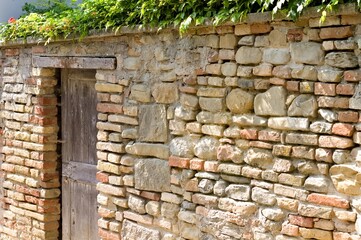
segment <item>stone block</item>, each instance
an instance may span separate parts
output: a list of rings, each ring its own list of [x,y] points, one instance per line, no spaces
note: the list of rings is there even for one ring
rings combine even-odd
[[[319,65],[323,63],[325,54],[323,50],[322,49],[322,45],[318,43],[312,42],[300,42],[298,43],[291,43],[291,56],[293,60],[297,63],[301,63],[313,65]]]
[[[147,142],[166,142],[168,138],[167,125],[166,113],[166,109],[164,105],[142,105],[139,110],[139,140]]]
[[[246,113],[252,110],[253,108],[253,95],[247,92],[240,89],[234,89],[227,95],[226,100],[226,104],[229,110],[233,113]]]
[[[288,49],[273,48],[269,48],[263,51],[263,61],[275,65],[283,65],[288,63],[290,59],[290,53]]]
[[[333,67],[342,68],[353,68],[358,66],[359,65],[357,56],[352,52],[331,52],[326,55],[325,60],[326,64],[327,64]]]
[[[134,167],[135,187],[136,189],[150,191],[161,192],[170,191],[170,168],[167,161],[162,160],[154,158],[148,159],[137,159]]]
[[[237,50],[235,58],[237,62],[237,63],[245,65],[250,64],[258,64],[261,62],[263,54],[262,50],[260,48],[248,47],[244,46],[240,48]]]
[[[254,100],[254,110],[257,116],[258,115],[279,116],[285,116],[286,114],[286,90],[282,87],[278,86],[270,88],[270,89],[264,93],[257,94]]]
[[[157,103],[161,103],[168,104],[173,103],[178,100],[178,88],[177,84],[173,83],[158,83],[153,86],[152,95]]]
[[[121,236],[123,240],[135,240],[133,239],[142,240],[159,240],[161,239],[160,232],[157,230],[150,229],[132,222],[128,220],[125,220],[122,225]]]

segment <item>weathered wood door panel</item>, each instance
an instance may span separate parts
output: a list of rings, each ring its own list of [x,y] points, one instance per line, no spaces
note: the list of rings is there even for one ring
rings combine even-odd
[[[96,107],[95,74],[94,70],[63,69],[62,74],[62,138],[63,142],[62,147],[62,240],[97,240],[97,223],[98,217],[97,213],[96,168],[97,161],[96,156],[96,120],[97,116]]]

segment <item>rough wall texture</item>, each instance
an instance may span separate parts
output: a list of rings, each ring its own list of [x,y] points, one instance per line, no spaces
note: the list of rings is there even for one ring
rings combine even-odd
[[[34,55],[61,56],[116,56],[117,70],[98,70],[96,89],[98,93],[98,141],[97,145],[98,171],[99,236],[103,239],[146,240],[197,239],[271,239],[282,240],[299,239],[352,240],[361,239],[361,129],[360,123],[361,97],[361,53],[361,15],[330,16],[320,27],[318,18],[302,19],[296,23],[284,21],[253,23],[213,28],[207,27],[196,29],[193,35],[180,38],[175,32],[144,33],[87,40],[81,43],[54,43],[44,47],[3,48],[2,53],[6,57],[2,67],[3,78],[4,162],[4,220],[0,239],[56,239],[59,234],[59,175],[56,169],[62,157],[57,157],[56,84],[55,70],[32,66],[31,59]]]

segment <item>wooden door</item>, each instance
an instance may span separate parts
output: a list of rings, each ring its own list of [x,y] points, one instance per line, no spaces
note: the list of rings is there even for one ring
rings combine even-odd
[[[62,71],[62,122],[61,126],[62,138],[62,240],[93,240],[98,239],[97,234],[97,223],[98,217],[97,213],[96,168],[97,161],[96,154],[96,145],[97,137],[96,122],[97,118],[96,105],[95,76],[95,70],[88,70],[66,69]]]

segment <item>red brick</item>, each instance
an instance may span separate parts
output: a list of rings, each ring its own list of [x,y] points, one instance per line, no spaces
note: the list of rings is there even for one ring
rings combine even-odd
[[[104,240],[121,240],[121,237],[119,233],[118,233],[107,231],[103,229],[99,228],[98,231],[98,235]]]
[[[262,34],[270,32],[272,29],[271,25],[268,23],[255,23],[250,25],[250,29],[252,34]]]
[[[337,27],[321,28],[320,34],[320,38],[323,39],[339,39],[351,37],[353,34],[352,28],[349,26],[345,26],[343,27]]]
[[[335,96],[336,94],[336,84],[324,83],[317,82],[316,84],[315,82],[315,95]]]
[[[292,91],[297,92],[299,91],[299,82],[297,81],[287,81],[286,83],[286,87],[288,91]]]
[[[339,111],[338,114],[338,119],[340,122],[344,122],[357,123],[359,118],[359,116],[358,112],[350,111]]]
[[[254,129],[243,129],[239,131],[240,135],[241,138],[246,139],[253,140],[257,140],[258,138],[258,130]]]
[[[141,196],[148,199],[156,201],[159,201],[161,196],[159,193],[144,191],[142,191],[140,195]]]
[[[190,169],[194,170],[203,171],[204,169],[204,160],[193,158],[195,159],[190,160]]]
[[[57,172],[43,172],[45,173],[40,173],[40,179],[43,181],[47,181],[54,180],[59,178],[59,173]]]
[[[335,123],[332,127],[332,133],[337,135],[348,136],[352,136],[354,131],[354,126],[352,124],[340,123]]]
[[[289,236],[299,236],[299,226],[294,225],[285,223],[283,225],[282,223],[282,228],[281,233]]]
[[[189,85],[195,85],[197,84],[197,80],[196,76],[192,75],[188,75],[190,76],[187,76],[183,78],[183,82]]]
[[[266,130],[262,130],[258,132],[258,140],[267,141],[280,142],[281,140],[281,133],[277,131]]]
[[[296,215],[289,215],[289,221],[291,224],[299,226],[304,227],[312,228],[313,226],[313,218],[300,216]]]
[[[349,201],[344,199],[337,196],[325,195],[316,193],[312,193],[308,195],[307,200],[309,202],[321,205],[323,205],[347,209],[350,207]]]
[[[48,107],[38,106],[34,106],[34,114],[46,116],[48,115],[52,116],[57,114],[57,108],[55,107]]]
[[[274,78],[270,78],[269,83],[270,81],[270,84],[281,86],[285,86],[286,82],[286,81],[285,79],[273,77]]]
[[[118,113],[123,113],[123,106],[118,104],[102,103],[98,103],[97,106],[97,111],[101,112]]]
[[[18,56],[20,54],[20,50],[15,48],[13,49],[5,49],[5,56],[9,57],[14,56]]]
[[[26,85],[36,85],[36,79],[35,79],[31,77],[30,77],[26,79],[25,82]]]
[[[96,174],[96,178],[99,182],[108,183],[109,181],[109,174],[108,174],[101,172],[97,172]]]
[[[32,49],[32,53],[35,54],[45,53],[46,52],[46,48],[43,46],[33,46]]]
[[[303,29],[299,28],[297,29],[289,29],[287,33],[287,40],[290,42],[298,42],[302,41],[303,35]]]
[[[188,169],[190,165],[190,159],[188,158],[183,158],[175,156],[170,156],[168,161],[169,165],[169,166],[173,167],[184,168]]]
[[[353,95],[355,90],[354,84],[345,83],[343,84],[338,84],[336,87],[336,93],[340,95]]]
[[[349,70],[344,72],[344,80],[351,82],[357,82],[361,80],[361,70]]]
[[[204,75],[206,74],[205,69],[199,68],[194,71],[195,75],[199,76]]]

